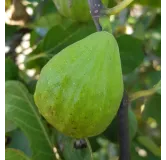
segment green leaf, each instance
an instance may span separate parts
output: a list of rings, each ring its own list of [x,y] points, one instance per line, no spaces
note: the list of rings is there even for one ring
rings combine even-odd
[[[5,24],[5,41],[6,41],[10,39],[11,39],[11,38],[16,32],[17,30],[18,32],[18,26],[16,26]]]
[[[28,82],[28,89],[31,94],[34,94],[37,82],[37,80],[33,80],[32,78],[32,80]]]
[[[27,0],[30,2],[40,2],[40,0]]]
[[[138,142],[142,144],[144,146],[151,152],[155,155],[160,157],[161,155],[161,150],[160,149],[149,137],[145,136],[141,136],[137,138]]]
[[[152,29],[147,32],[146,33],[146,40],[145,44],[144,44],[147,51],[148,52],[153,53],[160,57],[161,57],[161,26],[157,26],[157,27],[154,28],[156,29]],[[162,22],[158,22],[157,23],[161,23]],[[156,23],[156,22],[154,22],[152,23]]]
[[[10,132],[13,130],[15,130],[17,128],[15,124],[11,121],[9,120],[5,120],[5,133]]]
[[[115,7],[117,5],[117,1],[115,0],[109,0],[108,7],[111,8]]]
[[[94,159],[92,157],[92,153],[89,141],[87,140],[89,139],[85,139],[86,143],[87,143],[87,147],[86,148],[76,149],[74,146],[74,142],[75,144],[76,139],[66,136],[55,130],[54,131],[56,144],[58,145],[59,151],[60,154],[64,160],[90,160]]]
[[[161,57],[161,40],[160,40],[156,49],[156,54],[157,56]]]
[[[148,99],[148,100],[145,105],[145,109],[143,113],[143,118],[148,119],[150,117],[154,118],[160,126],[161,122],[161,96],[160,94],[156,94],[152,96]]]
[[[144,82],[147,86],[149,88],[155,87],[153,86],[158,83],[161,79],[161,71],[153,71],[151,72],[146,72],[144,75],[145,78]]]
[[[155,86],[156,92],[160,94],[161,96],[161,79]]]
[[[98,136],[89,137],[88,139],[90,143],[92,150],[92,152],[96,152],[100,147],[100,145],[97,141],[97,139],[102,135],[98,135]]]
[[[12,141],[8,144],[8,148],[11,148],[16,149],[21,151],[29,157],[31,157],[32,156],[32,152],[30,148],[30,145],[28,139],[20,129],[17,129],[13,131],[9,133],[8,132],[8,136],[11,140]]]
[[[14,80],[18,79],[18,68],[16,64],[12,61],[13,60],[9,58],[5,58],[5,81],[10,80]]]
[[[37,28],[37,27],[50,29],[52,27],[56,25],[60,25],[62,23],[62,19],[60,15],[57,13],[51,13],[40,17],[39,19],[34,22],[34,24],[32,24],[33,28]]]
[[[20,150],[12,149],[9,148],[5,150],[5,160],[31,160],[26,156],[25,156],[23,152],[19,151]]]
[[[134,31],[133,36],[141,40],[145,40],[148,30],[149,27],[153,24],[156,17],[156,12],[149,12],[149,10],[148,10],[144,12],[143,15],[138,18],[136,24],[135,23],[133,30],[134,28]]]
[[[161,6],[161,0],[136,0],[133,2],[138,3],[142,5],[149,6],[157,8],[160,8]]]
[[[144,146],[139,143],[135,142],[132,142],[131,147],[131,160],[160,160],[161,158],[156,156],[147,150]],[[141,152],[142,150],[144,154],[141,154]]]
[[[144,56],[142,50],[142,41],[135,38],[131,36],[127,35],[123,35],[119,37],[118,36],[117,40],[119,47],[121,59],[122,65],[122,70],[124,74],[127,74],[131,72],[139,66],[143,61]]]
[[[48,132],[46,126],[42,120],[34,103],[33,98],[23,84],[17,81],[7,81],[5,84],[5,112],[6,118],[14,122],[24,133],[28,138],[30,142],[30,144],[33,154],[32,156],[33,160],[52,160],[54,157],[53,150],[53,146],[50,140]]]
[[[52,0],[47,1],[35,0],[28,0],[31,1],[37,1],[38,3],[37,7],[34,9],[34,15],[37,17],[39,17],[47,15],[50,13],[55,13],[56,11],[55,5],[54,4]]]
[[[60,26],[55,26],[50,29],[43,40],[42,40],[34,51],[26,57],[25,64],[26,68],[30,68],[43,67],[50,58],[56,54],[69,45],[75,42],[84,38],[95,31],[94,25],[90,23],[91,24],[84,24],[80,25],[78,24],[74,24],[69,27],[66,29],[65,29]]]

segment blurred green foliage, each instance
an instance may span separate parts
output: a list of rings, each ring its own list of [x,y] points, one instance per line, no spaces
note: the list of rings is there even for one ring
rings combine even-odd
[[[16,159],[20,160],[37,159],[58,159],[59,156],[66,160],[92,159],[97,160],[117,160],[119,155],[119,148],[117,132],[117,121],[116,117],[103,134],[88,139],[88,148],[80,150],[73,147],[74,139],[68,137],[58,132],[49,125],[39,114],[32,98],[39,75],[42,68],[52,57],[64,48],[96,31],[94,23],[90,20],[84,23],[80,23],[64,17],[59,14],[52,0],[27,0],[24,4],[30,17],[29,21],[24,24],[14,23],[11,16],[5,23],[5,39],[6,45],[5,62],[6,100],[6,119],[5,125],[6,143],[6,158],[13,160]],[[112,28],[112,31],[118,43],[120,52],[125,88],[129,95],[142,90],[149,90],[157,84],[158,89],[156,94],[145,96],[141,96],[130,103],[129,116],[129,122],[131,150],[131,160],[161,160],[161,80],[161,0],[134,0],[133,3],[119,14],[108,17]],[[13,6],[11,0],[6,0],[5,8],[6,12],[10,11]],[[113,0],[109,0],[109,7],[115,6],[119,1]],[[18,10],[12,10],[12,14]]]

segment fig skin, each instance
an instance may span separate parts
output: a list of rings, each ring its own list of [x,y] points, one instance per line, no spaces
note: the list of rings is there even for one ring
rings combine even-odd
[[[123,95],[123,82],[120,57],[118,45],[113,35],[104,31],[94,33],[83,39],[71,45],[64,49],[52,58],[42,69],[39,80],[38,80],[34,96],[35,102],[40,112],[50,124],[54,126],[59,131],[66,135],[76,138],[82,138],[95,136],[103,132],[108,126],[116,115]]]
[[[53,0],[54,3],[57,9],[62,16],[73,19],[74,20],[80,22],[86,22],[90,20],[91,18],[90,11],[88,3],[88,0]],[[108,6],[108,0],[102,0],[103,4],[106,6]]]

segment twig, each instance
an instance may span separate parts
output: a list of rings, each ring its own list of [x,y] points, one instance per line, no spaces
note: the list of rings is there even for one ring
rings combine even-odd
[[[118,119],[118,133],[119,139],[120,151],[120,155],[119,160],[130,160],[130,146],[129,133],[129,129],[128,112],[128,107],[129,103],[127,94],[128,93],[124,92],[123,98],[121,102],[117,117]]]
[[[130,95],[129,99],[131,100],[129,101],[133,101],[139,98],[143,97],[147,97],[152,95],[156,93],[156,89],[155,88],[151,88],[153,89],[139,91],[134,93]]]
[[[101,31],[102,29],[102,28],[99,22],[100,13],[103,8],[103,4],[102,4],[101,0],[88,0],[89,5],[90,9],[90,12],[91,14],[96,27],[97,31]]]
[[[116,6],[112,8],[103,9],[101,12],[102,14],[109,15],[113,15],[118,13],[128,6],[132,1],[135,1],[133,0],[125,0],[123,1]]]

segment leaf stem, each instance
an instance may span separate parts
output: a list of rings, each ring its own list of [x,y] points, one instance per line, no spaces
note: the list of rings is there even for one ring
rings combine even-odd
[[[93,152],[89,141],[88,138],[85,138],[85,140],[90,151],[92,159],[93,160]]]
[[[132,1],[135,1],[133,0],[125,0],[123,1],[116,6],[112,8],[104,8],[101,12],[101,14],[108,15],[113,15],[118,13],[128,6]]]
[[[129,96],[130,101],[133,101],[139,98],[144,97],[150,96],[154,94],[155,92],[156,94],[156,89],[155,88],[151,88],[153,89],[139,91],[134,93]]]

